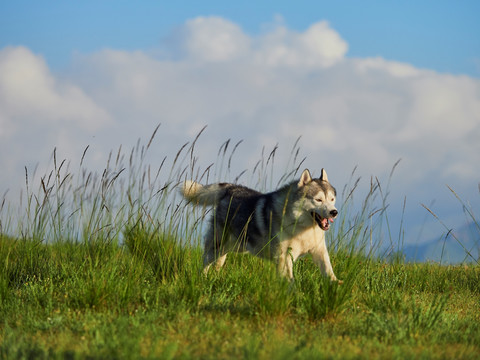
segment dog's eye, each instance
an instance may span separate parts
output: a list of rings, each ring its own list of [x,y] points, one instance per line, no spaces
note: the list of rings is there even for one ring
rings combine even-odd
[[[319,198],[314,199],[318,202],[322,202],[322,200],[323,199]]]

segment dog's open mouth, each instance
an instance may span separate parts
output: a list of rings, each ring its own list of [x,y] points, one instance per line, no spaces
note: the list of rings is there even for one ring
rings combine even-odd
[[[330,226],[330,222],[332,223],[334,222],[333,218],[323,218],[318,214],[316,212],[312,212],[312,215],[315,220],[319,226],[322,230],[326,231],[328,230]]]

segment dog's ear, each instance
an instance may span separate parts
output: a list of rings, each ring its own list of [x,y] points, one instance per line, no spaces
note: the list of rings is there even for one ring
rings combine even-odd
[[[325,169],[322,168],[321,173],[320,180],[325,181],[327,181],[328,183],[328,179],[327,174],[325,170]]]
[[[308,169],[305,169],[302,174],[299,181],[298,186],[299,187],[301,187],[307,184],[312,181],[312,178],[310,173]]]

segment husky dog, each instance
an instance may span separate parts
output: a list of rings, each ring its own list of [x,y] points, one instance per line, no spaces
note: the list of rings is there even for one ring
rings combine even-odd
[[[241,252],[247,251],[255,255],[276,260],[278,267],[278,272],[293,281],[293,262],[300,256],[310,253],[322,272],[333,281],[338,281],[333,271],[325,241],[325,233],[338,214],[335,204],[336,190],[328,181],[326,170],[322,169],[320,178],[314,180],[307,168],[302,174],[299,181],[295,181],[273,192],[264,194],[243,186],[227,183],[204,185],[191,181],[186,181],[181,190],[184,197],[198,205],[215,207],[205,239],[205,245],[203,257],[205,274],[214,262],[217,270],[223,266],[228,252],[234,251]]]

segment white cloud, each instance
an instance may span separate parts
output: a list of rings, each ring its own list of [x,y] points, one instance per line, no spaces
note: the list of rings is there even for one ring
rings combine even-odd
[[[3,190],[17,187],[24,166],[34,164],[47,158],[55,146],[62,144],[65,156],[74,155],[80,148],[76,146],[81,140],[92,136],[100,130],[112,125],[113,121],[109,114],[99,106],[78,86],[53,75],[43,59],[26,48],[22,47],[9,47],[0,50],[0,163],[2,170],[0,177],[0,182]]]
[[[187,21],[184,26],[176,31],[171,38],[170,41],[181,55],[196,61],[210,61],[214,62],[223,61],[230,61],[244,55],[248,51],[250,44],[250,38],[244,34],[239,26],[231,22],[219,17],[197,17],[197,18]]]
[[[59,124],[63,122],[70,122],[88,131],[94,131],[108,124],[111,120],[108,114],[99,107],[78,87],[67,82],[58,81],[50,72],[43,59],[23,47],[2,49],[0,53],[0,91],[2,95],[0,99],[0,107],[3,119],[2,128],[16,127],[16,122],[24,122],[40,124]]]
[[[297,67],[301,66],[316,67],[329,67],[343,59],[348,49],[348,45],[334,29],[330,28],[328,22],[324,21],[312,24],[306,31],[300,33],[289,29],[279,23],[267,32],[257,37],[252,38],[245,34],[239,26],[227,20],[217,17],[199,17],[186,22],[184,26],[174,31],[166,42],[169,46],[170,53],[174,58],[193,61],[213,62],[250,61],[254,58],[258,65],[273,66],[284,66]]]
[[[420,75],[422,72],[422,70],[416,68],[411,65],[394,61],[389,61],[379,57],[374,58],[368,58],[359,60],[355,63],[357,70],[367,73],[373,71],[386,72],[393,77],[412,77]]]
[[[324,21],[316,23],[303,32],[296,32],[280,24],[257,36],[249,36],[237,25],[222,18],[210,17],[190,20],[172,34],[162,57],[139,51],[129,52],[111,49],[77,57],[69,70],[61,77],[51,72],[41,57],[22,47],[0,50],[0,163],[18,171],[0,175],[3,184],[15,182],[26,162],[46,160],[42,156],[58,144],[78,152],[92,142],[99,153],[134,143],[138,137],[147,138],[158,123],[163,123],[157,136],[159,140],[151,150],[155,159],[173,154],[204,125],[209,125],[196,147],[197,155],[206,165],[216,160],[218,147],[229,138],[234,142],[244,139],[232,164],[238,172],[255,164],[263,146],[271,147],[278,142],[284,150],[275,162],[283,170],[291,145],[301,135],[300,147],[308,159],[306,164],[313,169],[325,167],[341,187],[356,164],[364,175],[388,174],[392,166],[399,158],[403,159],[398,174],[398,198],[408,193],[415,204],[439,197],[434,192],[445,183],[474,185],[478,180],[478,157],[480,147],[480,81],[473,78],[443,74],[380,58],[347,58],[347,42]],[[15,149],[14,155],[5,155],[7,149]],[[21,155],[31,147],[36,150]]]
[[[190,49],[175,60],[158,59],[143,53],[106,50],[80,60],[75,70],[83,75],[79,78],[72,74],[72,82],[79,84],[85,92],[92,95],[117,121],[133,132],[140,125],[144,131],[152,128],[154,123],[163,122],[167,131],[172,134],[192,133],[208,123],[211,131],[220,138],[239,137],[255,142],[269,138],[271,143],[293,142],[301,134],[304,139],[302,146],[313,156],[328,157],[332,163],[358,164],[369,173],[376,173],[390,167],[399,158],[412,169],[425,168],[440,176],[452,173],[455,168],[459,177],[474,171],[478,142],[469,139],[479,133],[480,115],[479,81],[473,78],[443,74],[380,58],[348,59],[345,55],[349,45],[324,21],[316,23],[303,32],[295,32],[280,24],[255,37],[248,36],[236,25],[224,19],[203,17],[187,21],[183,27],[175,31],[176,47]],[[422,179],[422,173],[408,170],[410,181]],[[88,79],[84,74],[95,74]],[[448,155],[450,162],[442,161]]]
[[[262,64],[270,66],[280,66],[278,65],[297,67],[303,66],[314,67],[329,67],[343,59],[348,49],[348,45],[335,30],[331,29],[326,21],[322,21],[312,25],[304,33],[299,33],[290,30],[280,25],[276,27],[273,31],[259,38],[257,42],[257,47],[254,54],[255,58]]]

